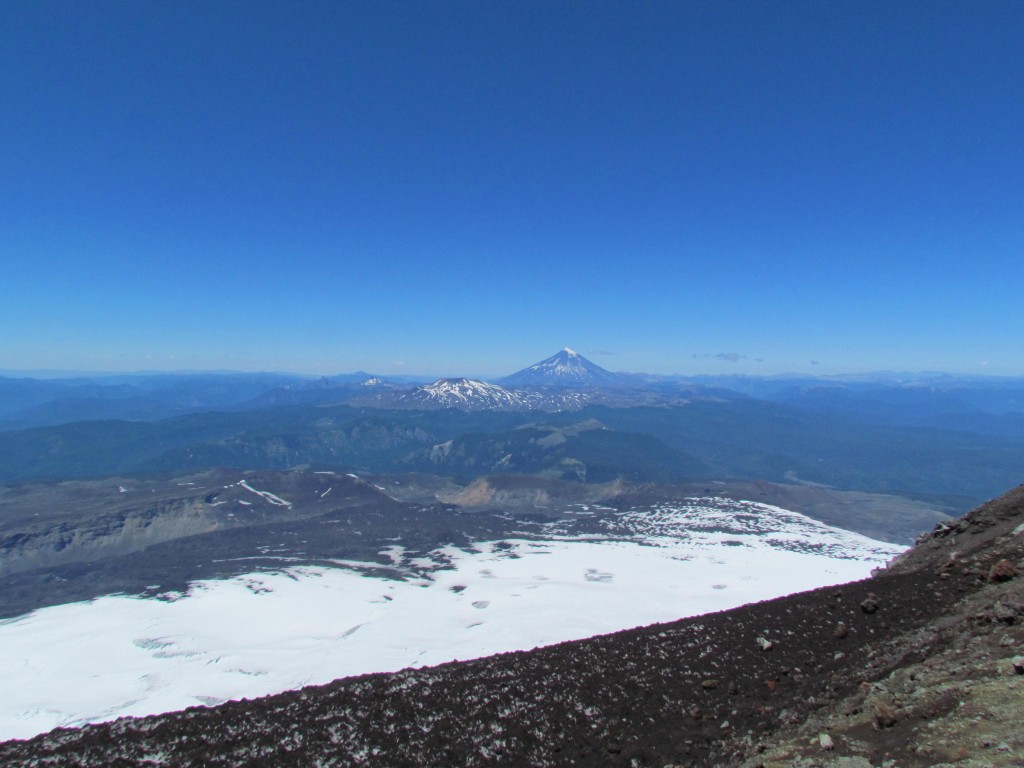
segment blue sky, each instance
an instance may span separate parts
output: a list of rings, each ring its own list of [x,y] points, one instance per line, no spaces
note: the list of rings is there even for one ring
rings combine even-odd
[[[461,2],[60,2],[7,0],[0,9],[0,369],[210,369],[501,375],[570,345],[610,369],[657,372],[839,372],[893,368],[1024,375],[1024,3],[1014,2]]]

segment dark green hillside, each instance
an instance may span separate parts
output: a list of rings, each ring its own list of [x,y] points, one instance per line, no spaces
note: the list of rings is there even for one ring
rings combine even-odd
[[[155,422],[102,421],[84,422],[0,433],[0,483],[92,477],[138,472],[174,473],[186,470],[230,466],[245,468],[282,468],[303,464],[318,463],[386,470],[392,462],[430,444],[447,440],[471,430],[507,430],[535,418],[530,414],[487,412],[471,414],[457,411],[395,412],[339,406],[279,408],[247,412],[193,414]]]
[[[646,407],[615,409],[594,406],[580,414],[558,416],[562,423],[588,415],[615,430],[627,430],[652,435],[670,447],[687,452],[708,467],[710,477],[742,479],[795,480],[825,484],[841,488],[908,495],[957,498],[967,505],[990,497],[1024,477],[1024,440],[963,432],[883,424],[753,400],[723,402],[698,402],[679,408]]]
[[[0,377],[0,431],[89,421],[114,420],[148,421],[213,410],[234,410],[270,390],[289,386],[301,389],[311,385],[307,378],[281,374],[224,373],[220,374],[173,374],[123,375],[47,380]]]
[[[501,433],[476,433],[462,436],[418,453],[402,462],[412,469],[449,475],[465,480],[484,474],[503,473],[540,474],[552,478],[578,480],[589,482],[605,482],[620,478],[636,481],[657,482],[674,482],[706,476],[707,468],[692,457],[649,435],[611,430],[591,419],[559,428],[549,425],[532,425]]]
[[[278,408],[244,412],[192,414],[156,422],[95,421],[0,433],[0,483],[104,476],[121,473],[173,473],[225,466],[247,469],[282,468],[309,465],[383,473],[416,470],[468,478],[482,474],[518,472],[602,482],[619,477],[633,480],[666,482],[697,478],[817,483],[839,488],[929,498],[963,509],[1019,481],[1024,474],[1024,439],[883,423],[750,399],[718,402],[704,401],[678,407],[592,407],[580,412],[536,413],[441,411],[391,411],[343,406]],[[607,429],[581,429],[590,419]]]

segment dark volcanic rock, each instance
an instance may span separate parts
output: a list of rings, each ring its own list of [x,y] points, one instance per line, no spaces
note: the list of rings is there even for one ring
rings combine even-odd
[[[895,725],[898,719],[896,710],[891,700],[887,697],[881,697],[876,699],[873,705],[873,712],[875,721],[878,726],[882,728],[891,727]]]
[[[1015,565],[1007,559],[1003,559],[993,564],[989,571],[988,580],[996,583],[1010,580],[1018,575],[1018,571]]]
[[[879,607],[878,596],[872,592],[860,604],[861,610],[866,614],[870,615],[876,613]]]

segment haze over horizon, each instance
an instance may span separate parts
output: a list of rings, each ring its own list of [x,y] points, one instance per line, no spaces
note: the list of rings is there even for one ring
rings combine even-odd
[[[414,382],[449,379],[467,379],[501,383],[507,388],[516,389],[515,385],[501,382],[514,371],[505,371],[494,374],[483,374],[468,370],[456,370],[442,371],[430,369],[419,371],[401,371],[384,375],[380,371],[366,370],[365,366],[351,369],[313,372],[300,370],[262,369],[201,369],[165,368],[112,370],[30,369],[0,369],[0,377],[58,379],[177,375],[256,375],[271,374],[314,378],[334,376],[346,376],[360,373],[370,376],[382,375],[393,379]],[[1011,375],[1003,375],[982,371],[977,373],[934,370],[853,370],[838,372],[811,371],[805,372],[786,371],[768,374],[719,367],[716,372],[710,364],[704,370],[688,373],[672,372],[666,373],[638,370],[631,371],[604,369],[616,374],[676,377],[726,376],[785,379],[807,377],[818,379],[848,379],[852,381],[887,380],[907,382],[946,377],[958,381],[978,380],[1013,381],[1022,377]],[[733,355],[702,356],[729,363],[740,362],[732,359]]]
[[[0,138],[1,370],[215,370],[503,376],[569,345],[608,370],[654,373],[825,374],[882,370],[1024,375],[1024,302],[1024,143],[1024,5],[1013,2],[757,2],[556,4],[531,2],[393,4],[132,2],[11,1],[0,8]]]

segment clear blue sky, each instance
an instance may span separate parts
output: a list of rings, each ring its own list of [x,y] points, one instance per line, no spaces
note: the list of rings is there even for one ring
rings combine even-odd
[[[0,9],[0,368],[268,370],[501,375],[570,345],[610,369],[654,372],[944,370],[1024,375],[1024,2],[1011,1],[757,2],[255,2],[5,0]]]

